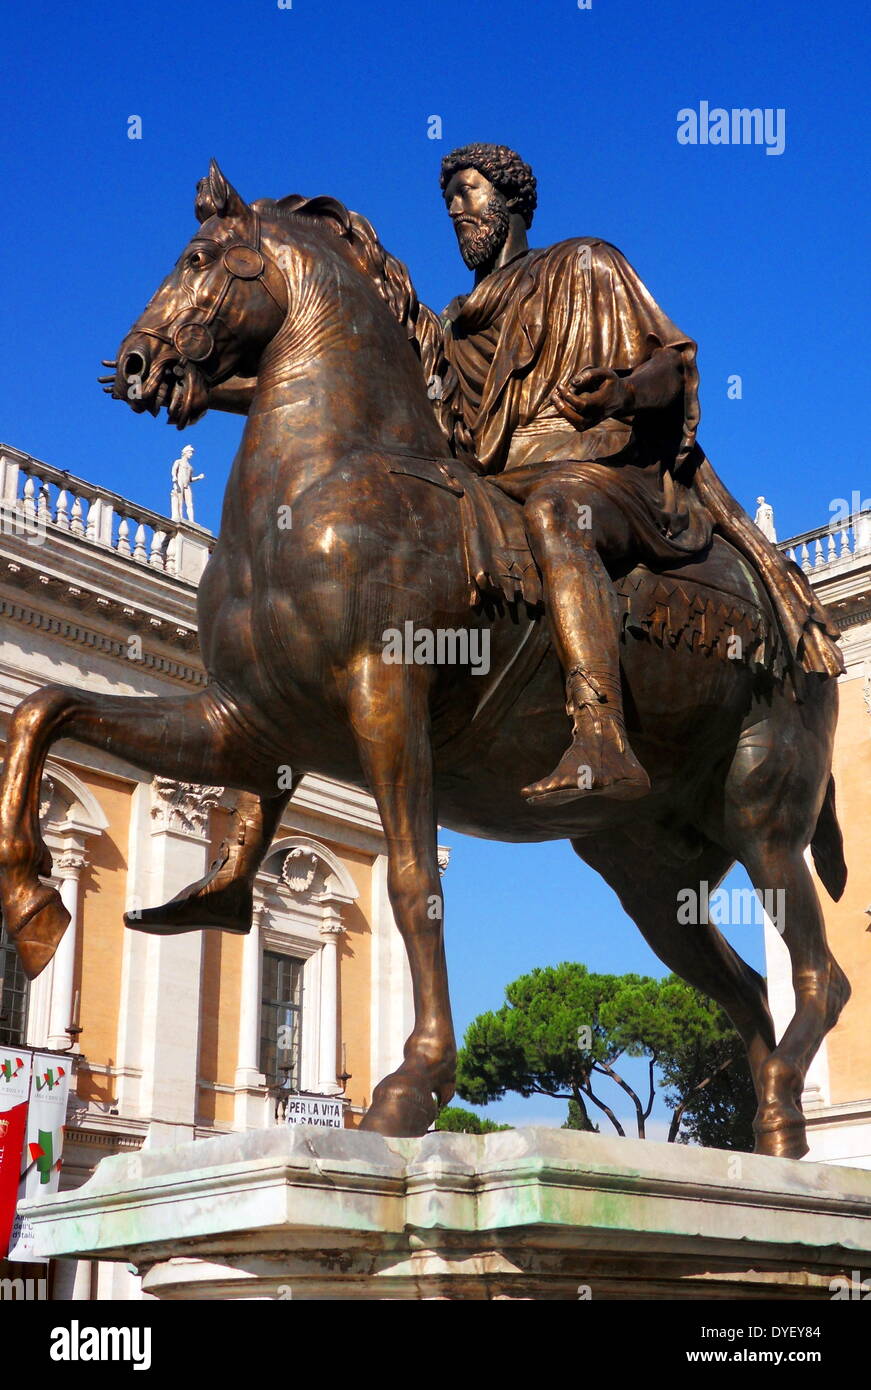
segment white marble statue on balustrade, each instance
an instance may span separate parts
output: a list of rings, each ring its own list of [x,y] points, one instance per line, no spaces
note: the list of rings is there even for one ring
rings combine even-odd
[[[758,496],[757,501],[757,510],[753,521],[765,537],[775,544],[777,537],[774,522],[774,514],[772,506],[766,502],[764,496]]]
[[[195,451],[193,446],[185,444],[180,455],[172,465],[171,515],[173,521],[179,522],[185,519],[190,523],[194,522],[194,510],[192,484],[204,478],[204,474],[195,475],[190,460]]]

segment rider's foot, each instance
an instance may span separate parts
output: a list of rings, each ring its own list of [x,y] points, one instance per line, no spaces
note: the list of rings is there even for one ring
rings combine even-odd
[[[650,790],[649,778],[635,756],[625,743],[621,752],[616,743],[604,735],[594,769],[590,762],[590,739],[575,735],[557,766],[549,776],[523,789],[522,796],[531,805],[559,805],[572,800],[596,795],[614,800],[630,800],[645,796]]]
[[[580,798],[595,796],[616,800],[632,800],[645,796],[650,790],[650,779],[629,746],[625,735],[619,679],[607,671],[592,672],[573,667],[567,682],[567,711],[573,719],[573,736],[571,744],[550,776],[523,789],[522,795],[529,804],[559,805]]]

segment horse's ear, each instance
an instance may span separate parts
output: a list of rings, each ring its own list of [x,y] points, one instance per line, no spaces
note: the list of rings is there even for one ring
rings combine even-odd
[[[208,175],[198,183],[195,204],[195,215],[201,224],[211,216],[230,217],[244,216],[249,210],[248,206],[222,173],[216,161],[212,158]]]

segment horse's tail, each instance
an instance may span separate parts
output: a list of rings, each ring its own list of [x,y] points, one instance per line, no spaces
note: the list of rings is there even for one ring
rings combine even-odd
[[[843,850],[843,839],[836,812],[834,778],[830,775],[825,796],[811,841],[811,848],[814,865],[820,879],[834,901],[840,900],[846,884],[847,870]]]

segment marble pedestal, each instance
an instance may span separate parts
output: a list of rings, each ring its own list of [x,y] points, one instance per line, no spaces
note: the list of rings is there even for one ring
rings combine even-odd
[[[105,1158],[87,1185],[29,1206],[40,1254],[132,1262],[143,1276],[145,1290],[161,1299],[535,1299],[829,1299],[832,1279],[863,1279],[871,1275],[871,1171],[542,1128],[521,1129],[484,1136],[430,1134],[419,1140],[396,1140],[362,1132],[295,1127],[253,1131]]]

